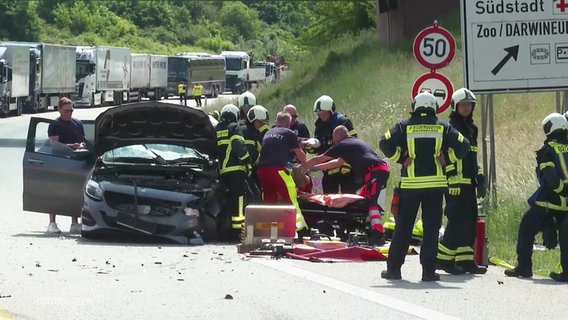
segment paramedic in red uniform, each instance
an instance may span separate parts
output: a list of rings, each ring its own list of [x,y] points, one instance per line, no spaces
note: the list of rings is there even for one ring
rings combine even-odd
[[[296,229],[298,233],[298,239],[309,235],[308,227],[300,210],[297,198],[296,186],[287,166],[289,158],[289,153],[292,151],[301,163],[305,162],[306,156],[300,147],[296,134],[289,128],[291,121],[291,116],[287,113],[280,112],[277,115],[275,127],[268,130],[264,136],[257,167],[257,171],[263,196],[263,202],[267,204],[276,204],[280,203],[293,204],[296,208]]]
[[[333,132],[333,139],[334,145],[321,155],[312,158],[299,167],[305,170],[327,170],[339,167],[345,163],[349,164],[355,173],[355,177],[363,177],[364,182],[360,194],[366,198],[371,226],[369,241],[370,245],[382,245],[384,242],[383,235],[384,231],[381,216],[384,208],[380,208],[377,202],[380,192],[385,189],[390,173],[388,164],[375,153],[372,149],[365,141],[349,135],[347,127],[340,125],[335,128]]]

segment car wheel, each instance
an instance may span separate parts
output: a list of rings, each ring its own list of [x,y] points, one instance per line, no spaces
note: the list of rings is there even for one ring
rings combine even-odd
[[[203,217],[203,235],[204,241],[209,242],[213,242],[218,241],[217,226],[217,222],[216,218],[211,216],[208,214],[204,214]]]

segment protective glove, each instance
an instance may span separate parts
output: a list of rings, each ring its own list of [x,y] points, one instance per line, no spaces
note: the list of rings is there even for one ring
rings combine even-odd
[[[247,164],[246,167],[246,171],[247,177],[250,177],[251,176],[253,171],[252,164]]]
[[[483,174],[478,174],[476,179],[477,181],[477,198],[483,198],[486,196],[487,188],[485,182],[485,180]]]
[[[452,176],[448,177],[448,192],[450,196],[459,196],[461,191],[459,180],[458,176]]]

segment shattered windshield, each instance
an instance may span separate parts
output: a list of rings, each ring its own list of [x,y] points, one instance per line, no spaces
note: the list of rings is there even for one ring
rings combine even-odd
[[[181,161],[206,160],[207,157],[192,148],[182,146],[165,144],[140,144],[121,147],[105,152],[102,157],[102,161],[106,163],[119,162],[125,162],[142,163],[146,162],[150,163],[154,163],[165,160],[168,163],[175,163]]]

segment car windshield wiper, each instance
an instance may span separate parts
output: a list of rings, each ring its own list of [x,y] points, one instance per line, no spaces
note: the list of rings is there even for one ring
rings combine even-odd
[[[142,146],[148,151],[152,153],[155,157],[155,158],[151,159],[155,161],[155,163],[162,165],[166,165],[168,164],[167,160],[166,160],[161,156],[149,148],[144,144]]]

